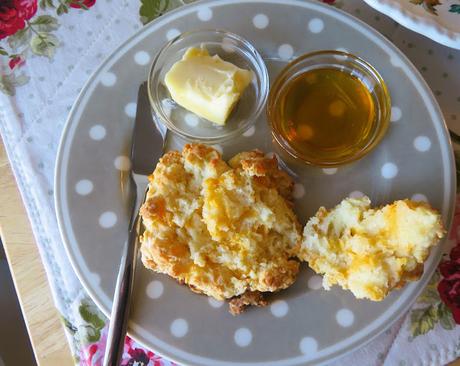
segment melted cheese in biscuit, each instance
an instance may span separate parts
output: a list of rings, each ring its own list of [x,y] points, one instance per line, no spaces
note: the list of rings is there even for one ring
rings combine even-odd
[[[301,259],[308,261],[309,266],[318,273],[323,274],[323,286],[327,289],[336,284],[352,291],[357,298],[366,298],[376,301],[382,300],[391,289],[401,287],[408,281],[417,280],[423,272],[423,264],[429,254],[431,247],[435,245],[444,234],[440,215],[426,204],[405,200],[398,201],[378,209],[371,209],[369,197],[358,199],[345,198],[338,206],[329,211],[322,207],[308,222],[304,230],[303,241],[299,255]]]
[[[231,298],[249,291],[276,291],[287,287],[294,282],[298,272],[299,264],[295,257],[294,248],[298,247],[301,239],[299,223],[288,202],[291,194],[293,182],[287,174],[279,170],[276,159],[268,159],[260,152],[241,153],[231,160],[230,165],[224,162],[217,151],[212,148],[197,144],[186,145],[182,153],[169,151],[160,161],[151,177],[146,201],[141,209],[145,231],[141,239],[142,260],[145,266],[158,272],[165,273],[190,286],[191,290],[204,293],[217,299]]]

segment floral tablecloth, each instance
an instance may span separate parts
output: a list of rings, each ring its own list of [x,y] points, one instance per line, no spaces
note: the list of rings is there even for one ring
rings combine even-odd
[[[107,320],[96,307],[79,283],[65,254],[57,227],[53,203],[53,174],[59,140],[68,112],[87,78],[113,49],[148,22],[175,7],[183,5],[183,1],[175,0],[0,0],[0,131],[26,206],[52,289],[56,305],[66,326],[68,338],[76,363],[82,365],[101,365],[107,333]],[[451,251],[447,253],[427,288],[407,314],[384,333],[367,345],[335,363],[339,365],[441,365],[460,357],[460,292],[460,199],[458,199],[453,228],[449,236]],[[448,49],[403,28],[358,0],[323,0],[333,6],[338,7],[360,18],[379,30],[397,45],[415,64],[429,83],[439,102],[451,131],[458,162],[460,162],[460,71],[460,51]],[[164,359],[127,338],[123,355],[123,365],[172,365],[170,361]],[[424,7],[427,11],[434,12],[440,1],[411,1]]]

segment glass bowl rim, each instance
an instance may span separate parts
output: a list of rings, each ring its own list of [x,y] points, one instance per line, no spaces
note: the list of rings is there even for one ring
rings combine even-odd
[[[219,28],[207,28],[187,31],[181,33],[167,42],[159,49],[150,66],[147,81],[148,96],[154,119],[156,119],[172,132],[185,140],[193,142],[214,143],[226,141],[236,136],[241,135],[252,126],[253,126],[265,107],[267,102],[270,89],[270,84],[268,71],[263,58],[256,48],[249,41],[235,33]],[[222,38],[229,38],[237,41],[237,46],[240,50],[242,45],[251,53],[251,58],[244,57],[249,61],[252,66],[256,66],[255,70],[251,66],[251,71],[255,72],[260,80],[259,96],[255,101],[256,107],[252,113],[245,119],[248,122],[225,134],[218,136],[201,136],[188,133],[177,127],[169,117],[163,113],[160,100],[155,89],[161,81],[160,80],[152,86],[152,80],[157,69],[160,57],[164,56],[171,46],[177,42],[200,33],[205,34],[216,34],[222,36]]]
[[[306,53],[289,62],[279,73],[270,89],[267,104],[267,122],[271,130],[271,134],[276,143],[287,153],[296,160],[299,160],[308,165],[322,167],[336,167],[351,163],[362,158],[376,147],[382,140],[388,128],[391,115],[391,98],[386,83],[374,66],[362,58],[351,53],[338,50],[320,50]],[[328,162],[312,162],[310,158],[294,149],[284,137],[276,125],[273,115],[272,108],[276,103],[275,93],[283,89],[288,81],[304,71],[301,70],[291,75],[294,67],[301,63],[318,56],[331,56],[335,57],[335,63],[328,63],[327,66],[336,65],[344,65],[344,61],[351,61],[352,65],[359,64],[366,72],[366,76],[371,78],[376,81],[376,85],[380,88],[383,96],[383,102],[378,100],[382,115],[379,119],[373,135],[366,143],[364,147],[354,154],[348,156],[344,159],[338,159]],[[310,70],[320,68],[325,63],[318,63],[312,68],[307,68]]]

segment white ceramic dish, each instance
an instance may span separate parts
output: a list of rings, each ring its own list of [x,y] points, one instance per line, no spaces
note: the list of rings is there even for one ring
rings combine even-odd
[[[460,49],[460,3],[456,0],[445,0],[441,1],[433,0],[363,0],[369,5],[378,11],[390,17],[400,24],[433,40],[446,46],[453,48]]]

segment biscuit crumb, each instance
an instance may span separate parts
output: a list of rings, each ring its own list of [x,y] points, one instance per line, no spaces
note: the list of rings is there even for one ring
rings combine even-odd
[[[263,307],[268,305],[268,302],[264,299],[264,295],[258,291],[248,291],[243,294],[230,300],[229,303],[229,312],[233,315],[239,315],[244,311],[247,306],[254,306]]]

